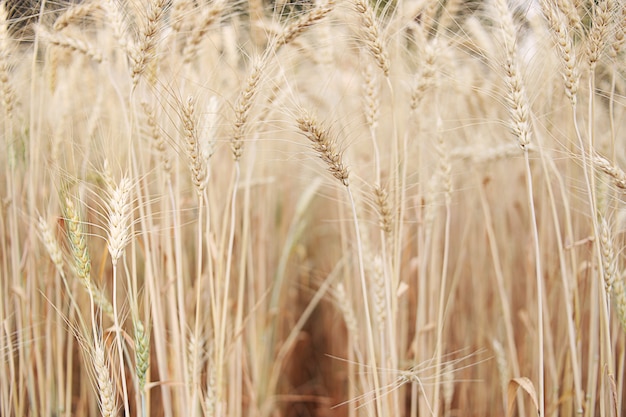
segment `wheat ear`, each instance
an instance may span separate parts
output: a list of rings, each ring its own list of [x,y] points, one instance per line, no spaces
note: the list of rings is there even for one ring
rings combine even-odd
[[[136,319],[134,321],[135,360],[135,366],[139,388],[142,393],[144,391],[147,379],[147,372],[149,368],[149,361],[150,353],[149,349],[150,343],[150,337],[143,324],[140,320]]]
[[[10,57],[11,47],[9,41],[9,37],[7,15],[4,1],[0,5],[0,91],[2,95],[2,102],[4,106],[7,119],[12,118],[14,105],[16,100],[15,92],[9,80],[10,68],[10,63],[7,57]]]
[[[373,10],[371,8],[368,1],[364,0],[354,0],[353,2],[354,8],[359,16],[362,30],[361,30],[366,49],[368,50],[386,77],[389,76],[390,64],[388,54],[381,37],[379,25]]]
[[[196,118],[194,101],[193,97],[188,97],[182,108],[182,115],[183,129],[187,154],[192,175],[192,180],[199,195],[204,191],[208,179],[206,162],[201,156],[197,126],[197,118]]]
[[[311,26],[325,18],[334,8],[334,0],[328,0],[314,8],[309,12],[303,15],[297,20],[286,27],[278,37],[275,43],[275,48],[277,49],[292,42],[297,37]]]
[[[112,417],[117,416],[117,407],[115,391],[115,387],[111,379],[108,365],[105,354],[104,346],[101,340],[96,339],[94,353],[94,365],[98,391],[101,412],[104,417]]]
[[[83,3],[74,5],[68,9],[57,18],[54,23],[53,28],[54,30],[58,31],[63,29],[75,22],[78,22],[91,14],[96,11],[100,10],[100,6],[99,2],[95,1],[90,1]]]
[[[63,254],[56,239],[53,234],[51,229],[48,223],[40,216],[37,223],[40,234],[45,247],[60,276],[63,277],[65,276],[64,272],[63,261]]]
[[[117,185],[109,189],[108,214],[108,237],[107,242],[113,265],[116,265],[130,239],[129,221],[131,217],[130,193],[132,188],[132,182],[125,176]]]
[[[121,7],[122,7],[118,0],[105,0],[102,4],[106,13],[107,19],[112,27],[114,36],[122,50],[123,50],[125,54],[130,55],[130,51],[134,50],[135,47],[134,42],[129,36],[129,31],[127,22],[125,16]]]
[[[374,189],[374,195],[379,218],[379,225],[382,230],[387,234],[391,233],[393,229],[393,215],[392,210],[389,203],[389,198],[386,189],[381,186],[376,186]]]
[[[158,155],[167,179],[171,174],[172,167],[170,159],[167,153],[166,143],[158,124],[156,114],[154,108],[144,101],[141,104],[145,114],[152,144]]]
[[[519,146],[524,150],[529,145],[531,138],[529,104],[524,83],[519,68],[516,46],[516,26],[506,3],[504,0],[496,0],[495,2],[497,13],[501,23],[502,33],[504,40],[504,45],[506,54],[504,66],[505,74],[505,81],[507,88],[507,97],[510,119],[510,127],[515,137],[517,138]]]
[[[616,279],[617,263],[614,248],[614,244],[607,220],[602,217],[600,224],[600,243],[603,277],[606,291],[610,294],[612,291],[614,283]]]
[[[74,260],[75,270],[76,274],[87,290],[91,293],[92,285],[90,273],[91,269],[91,260],[88,253],[87,246],[82,224],[74,205],[71,199],[67,198],[65,203],[66,223],[69,237],[70,247]]]
[[[427,91],[436,86],[436,61],[438,49],[438,45],[435,37],[425,43],[423,52],[424,56],[423,63],[415,79],[414,85],[412,89],[410,103],[410,107],[413,112],[417,110]]]
[[[231,147],[234,160],[237,161],[241,158],[243,151],[243,142],[248,121],[251,107],[255,97],[258,92],[261,75],[264,67],[264,60],[260,60],[253,64],[252,69],[247,78],[243,88],[238,97],[235,103],[235,117],[234,130],[231,141]]]
[[[619,16],[616,23],[610,50],[609,49],[609,54],[612,59],[615,59],[620,53],[626,40],[626,5],[621,4],[619,8],[620,9]]]
[[[626,331],[626,285],[622,276],[620,276],[613,282],[612,291],[612,295],[617,317],[623,330]]]
[[[298,127],[310,141],[314,149],[322,160],[327,164],[329,172],[345,186],[349,186],[349,173],[343,162],[342,153],[338,148],[336,140],[331,137],[326,129],[321,128],[314,116],[304,113],[297,120]]]
[[[52,33],[42,26],[37,26],[37,33],[41,39],[49,44],[59,46],[84,55],[99,63],[102,62],[102,54],[93,46],[83,40],[58,33]]]
[[[592,161],[595,166],[601,171],[608,175],[614,183],[618,188],[626,190],[626,174],[621,168],[614,164],[613,164],[605,158],[599,155],[594,155]]]
[[[154,59],[158,40],[158,35],[161,28],[167,0],[151,0],[148,9],[147,20],[141,34],[139,43],[131,55],[133,63],[131,71],[131,76],[133,81],[133,85],[136,85],[140,76],[144,73],[149,63]]]
[[[608,38],[609,25],[611,17],[609,0],[599,0],[593,7],[591,26],[587,40],[587,62],[591,71],[594,70],[599,59],[607,42]]]
[[[225,0],[213,1],[209,7],[204,11],[199,23],[194,27],[186,42],[183,52],[183,59],[185,63],[191,62],[197,54],[198,47],[211,26],[220,18],[225,6]]]
[[[565,86],[565,90],[566,94],[571,101],[572,105],[576,105],[576,98],[579,82],[578,64],[577,63],[574,48],[566,18],[561,12],[552,8],[545,0],[541,2],[544,15],[548,21],[556,44],[561,64],[561,70]]]

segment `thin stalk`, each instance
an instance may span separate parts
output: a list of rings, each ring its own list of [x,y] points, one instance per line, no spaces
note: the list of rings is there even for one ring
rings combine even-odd
[[[490,250],[492,257],[496,283],[500,301],[507,342],[510,363],[512,364],[514,377],[521,376],[515,339],[515,332],[512,324],[513,322],[509,300],[505,286],[505,279],[501,262],[501,257],[498,248],[491,211],[484,189],[485,185],[482,183],[477,186],[479,193],[485,219],[485,227]],[[518,411],[520,416],[526,415],[524,401],[518,401]]]
[[[365,275],[365,270],[364,266],[362,242],[360,233],[355,201],[350,187],[346,185],[346,190],[349,197],[353,218],[355,231],[355,235],[357,243],[357,250],[362,293],[365,313],[367,326],[367,335],[368,341],[369,359],[374,381],[376,411],[378,416],[383,416],[382,409],[382,405],[378,394],[380,391],[379,371],[377,365],[375,343],[374,344],[373,325],[369,302],[369,293]]]
[[[194,344],[194,349],[199,349],[201,312],[202,300],[202,273],[203,251],[203,241],[204,193],[198,194],[198,215],[197,238],[196,256],[197,260],[196,267],[196,309],[194,331],[194,337],[196,341]],[[191,368],[193,373],[192,376],[193,380],[191,381],[192,387],[191,416],[195,417],[197,411],[198,393],[198,389],[200,385],[200,381],[194,380],[197,374],[199,353],[194,350]]]
[[[216,400],[218,403],[222,401],[223,391],[222,385],[224,362],[226,346],[226,330],[228,310],[228,301],[231,279],[231,271],[234,246],[234,241],[236,225],[236,205],[240,174],[240,166],[239,161],[235,161],[235,165],[234,182],[230,207],[230,228],[228,244],[225,274],[223,278],[225,282],[222,294],[221,307],[217,345],[217,361],[215,365],[217,368],[217,378],[216,376],[217,391]]]
[[[451,198],[447,194],[445,203],[446,211],[444,237],[444,249],[442,263],[441,280],[440,285],[438,310],[437,317],[435,365],[435,374],[434,397],[433,404],[435,417],[439,415],[440,403],[439,399],[440,395],[441,369],[442,365],[443,343],[444,311],[446,291],[447,285],[448,267],[451,220]]]
[[[122,388],[123,396],[122,400],[124,405],[125,415],[130,416],[130,409],[128,401],[128,393],[124,362],[124,356],[122,344],[122,338],[121,333],[122,331],[119,319],[119,315],[117,301],[117,291],[118,271],[117,264],[113,264],[113,290],[112,301],[114,312],[114,322],[117,348],[119,357],[120,373],[120,377],[122,384]]]
[[[538,351],[538,360],[539,406],[540,416],[545,416],[545,402],[544,357],[543,302],[543,285],[542,278],[541,255],[536,215],[532,178],[528,148],[524,147],[524,156],[527,188],[531,218],[531,225],[534,243],[535,268],[537,289],[537,315]]]

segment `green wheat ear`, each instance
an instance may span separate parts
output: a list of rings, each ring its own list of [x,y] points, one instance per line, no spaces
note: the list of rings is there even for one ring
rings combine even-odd
[[[135,353],[136,371],[140,391],[143,392],[146,384],[147,374],[149,367],[149,355],[150,357],[149,346],[150,342],[149,335],[146,331],[144,325],[140,320],[136,320],[134,324]]]

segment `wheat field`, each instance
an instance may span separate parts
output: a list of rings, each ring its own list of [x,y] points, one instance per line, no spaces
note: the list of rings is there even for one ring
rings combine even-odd
[[[0,197],[0,416],[215,416],[219,417],[372,416],[562,416],[599,417],[626,416],[626,274],[626,205],[626,147],[626,4],[620,0],[133,0],[5,0],[0,3]]]

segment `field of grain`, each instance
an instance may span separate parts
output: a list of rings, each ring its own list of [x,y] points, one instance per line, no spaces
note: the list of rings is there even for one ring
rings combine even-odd
[[[626,416],[626,252],[626,147],[626,4],[620,0],[144,0],[2,0],[0,11],[0,416],[329,417]]]

